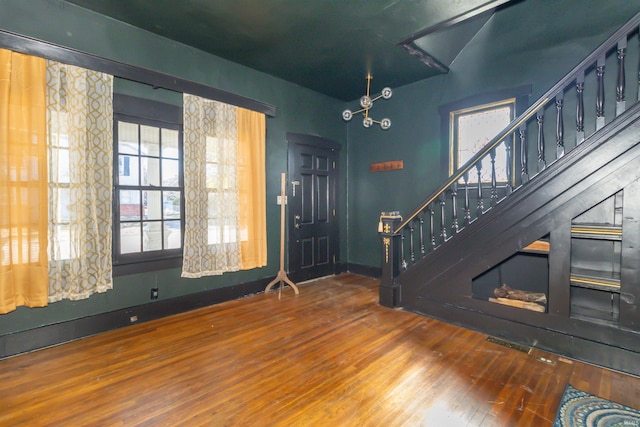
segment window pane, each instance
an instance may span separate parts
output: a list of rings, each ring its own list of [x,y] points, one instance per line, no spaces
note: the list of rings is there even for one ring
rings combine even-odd
[[[17,244],[15,248],[16,250],[14,255],[14,259],[20,259],[24,262],[28,262],[35,263],[39,258],[39,254],[40,242],[38,238],[38,231],[33,231],[26,229],[22,229],[22,236],[20,240],[22,243],[22,255],[17,252]],[[29,254],[27,258],[25,258],[25,254]]]
[[[511,122],[511,108],[507,105],[506,107],[458,116],[459,166],[461,166],[467,161]]]
[[[139,185],[138,162],[139,157],[135,156],[121,155],[118,158],[118,171],[119,169],[118,183],[121,185]]]
[[[36,263],[39,258],[39,253],[40,243],[38,237],[38,232],[27,229],[19,229],[15,228],[4,228],[0,229],[0,251],[1,265],[10,265],[13,263]]]
[[[137,190],[120,190],[119,195],[120,193],[120,220],[140,220],[141,218],[140,208],[141,208],[140,194],[141,192]]]
[[[162,185],[168,187],[179,187],[179,160],[174,160],[162,159]]]
[[[10,238],[9,240],[10,233],[9,228],[4,228],[0,228],[0,265],[6,266],[10,265]]]
[[[142,169],[142,185],[147,185],[159,187],[160,185],[160,180],[159,159],[155,158],[141,157]]]
[[[158,221],[159,222],[145,222],[143,225],[143,251],[153,251],[162,250],[162,223]]]
[[[56,198],[57,202],[55,205],[57,208],[55,212],[54,222],[59,224],[62,223],[69,223],[70,221],[69,205],[70,195],[70,190],[67,188],[53,188],[54,197]]]
[[[124,254],[129,253],[137,253],[141,252],[141,223],[120,223],[120,253]]]
[[[489,109],[458,115],[456,122],[456,130],[458,149],[457,168],[461,167],[478,152],[492,139],[510,123],[512,114],[512,104]],[[496,179],[503,182],[507,180],[506,149],[504,144],[500,144],[496,149],[495,167],[496,171]],[[491,162],[488,155],[482,162],[481,178],[482,182],[491,182]],[[469,172],[469,183],[478,183],[477,170],[473,167]]]
[[[49,122],[55,124],[49,128],[49,140],[52,147],[69,147],[68,140],[68,115],[66,112],[58,111],[52,109],[47,112],[50,116]]]
[[[161,156],[165,158],[170,158],[179,159],[179,150],[178,146],[179,140],[179,134],[177,130],[161,128],[162,148],[162,152]]]
[[[182,247],[181,240],[181,232],[180,221],[166,221],[164,226],[165,236],[165,249],[174,249]]]
[[[503,144],[496,148],[496,158],[495,162],[496,174],[496,180],[503,182],[507,180],[506,173],[506,150]],[[489,155],[482,160],[481,178],[482,182],[491,182],[491,161]],[[477,183],[478,181],[476,168],[472,168],[469,173],[469,183]]]
[[[144,219],[154,220],[158,220],[162,219],[162,206],[161,191],[143,191],[144,217]]]
[[[207,163],[206,166],[206,188],[211,189],[217,189],[218,185],[219,177],[217,176],[218,168],[217,164]]]
[[[134,154],[138,154],[138,125],[136,124],[118,121],[118,153]]]
[[[181,192],[175,191],[165,191],[163,194],[163,199],[164,219],[176,219],[180,218],[181,214]]]
[[[222,241],[221,236],[221,232],[220,228],[217,224],[217,220],[208,220],[208,239],[207,243],[210,245],[216,244],[220,244]]]
[[[160,129],[156,127],[140,125],[141,143],[141,154],[150,156],[154,156],[158,157],[160,153],[159,134]]]
[[[224,225],[224,242],[227,243],[236,242],[237,238],[236,237],[236,227],[228,225]]]
[[[220,205],[219,201],[220,197],[214,192],[209,192],[208,194],[207,209],[208,210],[207,217],[210,218],[215,218],[216,216],[215,207]]]
[[[40,192],[38,188],[20,188],[20,192],[22,200],[29,200],[29,206],[37,206],[40,199]],[[36,209],[33,209],[30,213],[30,220],[32,224],[36,224],[40,221],[40,216]]]
[[[207,136],[206,139],[206,162],[213,163],[217,162],[218,156],[218,152],[217,148],[218,144],[218,139],[213,137]]]
[[[56,148],[52,150],[52,157],[51,161],[52,165],[51,172],[52,178],[52,182],[59,183],[69,183],[69,150],[65,148]]]
[[[72,253],[71,245],[70,226],[67,224],[63,224],[59,225],[54,225],[54,232],[56,237],[55,242],[53,249],[52,260],[58,260],[71,259],[71,251]],[[75,253],[74,256],[78,256]]]

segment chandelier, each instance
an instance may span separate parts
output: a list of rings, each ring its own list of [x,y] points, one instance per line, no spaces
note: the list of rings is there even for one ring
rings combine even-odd
[[[360,98],[360,103],[361,109],[353,112],[351,110],[347,109],[343,111],[342,116],[343,120],[350,121],[355,114],[362,113],[363,115],[363,126],[367,128],[371,127],[373,123],[378,123],[383,130],[389,129],[391,125],[391,120],[388,118],[384,118],[379,121],[372,119],[369,115],[369,111],[372,107],[374,102],[380,98],[387,99],[391,98],[392,94],[391,88],[387,87],[383,88],[380,95],[373,98],[370,95],[370,84],[372,77],[369,73],[366,78],[367,80],[367,89],[366,94]]]

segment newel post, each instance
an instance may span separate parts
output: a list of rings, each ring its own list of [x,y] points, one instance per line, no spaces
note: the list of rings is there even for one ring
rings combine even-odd
[[[388,307],[396,307],[400,305],[400,285],[395,283],[395,278],[399,273],[399,267],[400,263],[399,254],[401,242],[400,234],[393,231],[401,224],[402,218],[398,212],[382,212],[380,217],[379,230],[378,228],[382,243],[382,274],[380,279],[379,300],[380,305]]]

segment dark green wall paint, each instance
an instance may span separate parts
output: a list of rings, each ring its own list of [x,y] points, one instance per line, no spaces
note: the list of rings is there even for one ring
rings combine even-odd
[[[79,301],[61,301],[44,308],[20,308],[14,312],[0,316],[0,335],[150,302],[149,288],[157,286],[162,299],[228,286],[239,283],[276,276],[279,266],[279,220],[280,208],[274,203],[280,191],[280,172],[286,171],[287,161],[286,132],[313,134],[345,144],[345,127],[339,118],[343,106],[342,102],[180,44],[57,0],[0,0],[0,28],[20,34],[140,67],[173,75],[261,101],[277,107],[277,117],[267,119],[267,140],[266,145],[268,267],[248,271],[198,279],[181,279],[179,269],[114,278],[114,290]],[[114,87],[116,91],[172,103],[180,103],[181,96],[167,91],[150,89],[125,81],[117,81]],[[339,211],[346,217],[346,197],[341,194]],[[346,176],[346,150],[341,150],[343,155],[341,176]],[[346,254],[346,231],[341,238],[341,253]],[[347,187],[341,184],[339,192],[344,193]]]
[[[380,267],[380,244],[376,229],[380,211],[397,210],[406,215],[436,188],[446,172],[446,165],[439,164],[442,150],[438,106],[476,94],[527,84],[532,84],[534,100],[559,79],[620,25],[640,9],[638,1],[618,0],[581,0],[525,0],[495,15],[453,62],[449,74],[394,89],[392,100],[375,102],[373,118],[390,117],[393,122],[391,130],[364,129],[357,120],[345,125],[339,118],[343,108],[354,108],[356,101],[347,104],[180,44],[56,0],[0,0],[0,28],[111,59],[195,81],[274,105],[278,110],[277,117],[267,119],[267,210],[269,258],[266,268],[193,280],[181,279],[178,269],[115,278],[114,290],[79,301],[62,301],[41,309],[20,308],[14,312],[0,317],[0,335],[149,302],[149,288],[159,286],[161,299],[222,287],[276,275],[279,261],[279,207],[273,202],[279,191],[279,173],[286,170],[287,154],[286,132],[313,134],[335,140],[343,145],[340,155],[339,218],[341,228],[340,261],[375,267]],[[119,80],[116,91],[178,104],[180,97],[168,91],[156,91]],[[599,16],[598,23],[564,36],[569,41],[551,45],[558,37],[550,36],[562,31],[564,19],[582,19],[587,13]],[[387,160],[404,160],[402,171],[369,173],[369,163]],[[379,91],[386,83],[374,77],[372,92]]]
[[[438,106],[474,95],[525,85],[532,85],[531,103],[535,101],[619,27],[640,10],[640,2],[621,0],[602,1],[596,0],[572,1],[526,0],[503,10],[493,16],[453,62],[448,74],[394,89],[393,97],[387,101],[377,101],[372,112],[372,118],[390,117],[392,128],[384,132],[375,126],[365,130],[357,118],[348,124],[349,174],[349,262],[362,265],[381,266],[381,244],[376,231],[380,211],[398,210],[406,217],[438,187],[447,173],[447,164],[441,164],[441,150],[447,150],[447,142],[442,140]],[[369,173],[369,163],[389,160],[404,160],[404,169],[400,171]],[[591,23],[569,33],[563,29],[567,19],[577,19]],[[637,71],[637,58],[629,58],[627,63],[631,64],[627,78]],[[607,84],[615,84],[615,73],[610,71]],[[374,90],[380,90],[384,83],[374,80]],[[594,107],[590,103],[586,114],[593,114]],[[358,104],[354,101],[345,105],[353,109]],[[612,111],[613,102],[609,99],[608,112]],[[596,23],[589,17],[598,16]]]

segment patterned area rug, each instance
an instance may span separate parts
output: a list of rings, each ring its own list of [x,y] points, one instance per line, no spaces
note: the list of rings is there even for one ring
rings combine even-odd
[[[571,385],[567,385],[557,412],[553,427],[579,427],[583,426],[592,427],[640,427],[640,411],[631,408],[587,393],[573,388]]]

